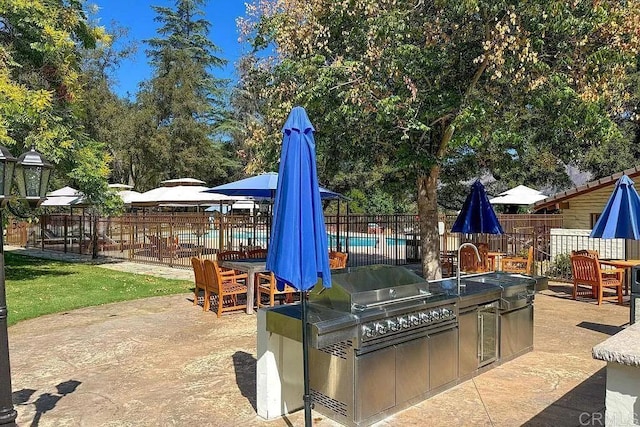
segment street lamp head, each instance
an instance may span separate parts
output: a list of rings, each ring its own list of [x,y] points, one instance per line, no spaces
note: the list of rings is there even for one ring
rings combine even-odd
[[[49,180],[53,165],[44,159],[45,158],[32,147],[31,150],[22,154],[17,160],[16,181],[21,198],[25,198],[31,207],[36,207],[45,199]]]
[[[11,194],[11,189],[14,171],[17,160],[9,151],[6,147],[0,145],[0,206],[4,206],[8,198]]]

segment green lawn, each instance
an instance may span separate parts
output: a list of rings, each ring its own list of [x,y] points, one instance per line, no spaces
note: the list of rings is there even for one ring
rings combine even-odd
[[[119,272],[87,264],[69,263],[28,257],[6,252],[5,258],[6,288],[9,326],[22,320],[83,307],[155,296],[185,293],[193,289],[191,281],[171,280],[144,275]]]

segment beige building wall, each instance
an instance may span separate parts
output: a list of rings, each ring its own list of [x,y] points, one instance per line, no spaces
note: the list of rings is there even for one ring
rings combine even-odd
[[[615,181],[609,185],[592,191],[589,191],[571,198],[561,203],[561,209],[564,220],[563,224],[564,228],[577,229],[591,229],[593,224],[591,222],[592,214],[600,214],[603,210],[615,187]],[[635,184],[636,190],[639,188],[638,184]],[[562,206],[568,202],[568,207]]]

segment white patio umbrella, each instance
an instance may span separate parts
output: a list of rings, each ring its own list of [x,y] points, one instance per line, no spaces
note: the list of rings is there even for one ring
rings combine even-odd
[[[528,206],[548,197],[539,191],[523,185],[519,185],[509,190],[508,190],[489,200],[490,204],[513,205],[523,205]]]
[[[182,178],[163,181],[161,186],[143,193],[132,201],[132,205],[141,207],[146,206],[211,206],[226,201],[248,200],[248,197],[236,196],[228,196],[216,193],[212,193],[204,192],[210,188],[205,186],[203,181],[198,180],[191,178]]]

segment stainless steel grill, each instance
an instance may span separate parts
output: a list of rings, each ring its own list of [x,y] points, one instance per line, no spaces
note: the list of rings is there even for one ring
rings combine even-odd
[[[429,283],[406,268],[383,265],[376,265],[341,270],[332,272],[332,288],[315,287],[309,294],[308,325],[311,348],[309,353],[310,371],[309,382],[315,410],[345,425],[369,425],[447,388],[491,363],[513,357],[532,347],[533,333],[533,298],[536,281],[528,276],[500,273],[491,273],[464,277],[465,292],[457,296],[455,282],[451,279]],[[271,308],[266,315],[267,330],[301,342],[300,304]],[[463,374],[459,366],[460,348],[465,348],[471,361]],[[464,307],[468,333],[461,335],[461,306]],[[497,361],[498,341],[501,354]]]
[[[316,410],[346,425],[368,425],[424,398],[429,392],[457,379],[458,324],[457,319],[457,296],[429,289],[429,283],[414,273],[404,268],[385,265],[376,265],[335,271],[332,275],[332,288],[315,287],[309,294],[309,324],[312,347],[310,354],[310,386]]]

